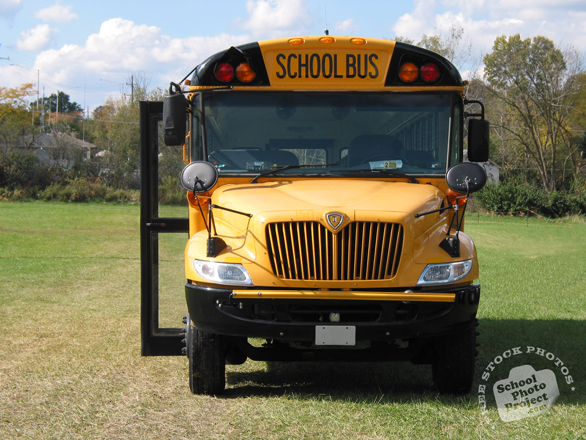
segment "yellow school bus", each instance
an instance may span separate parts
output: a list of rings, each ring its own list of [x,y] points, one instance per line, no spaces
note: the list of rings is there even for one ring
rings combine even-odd
[[[143,355],[177,354],[181,343],[189,361],[189,386],[195,394],[220,394],[225,388],[225,364],[241,364],[248,359],[271,361],[402,361],[432,365],[433,383],[441,393],[469,393],[474,376],[477,312],[480,294],[478,262],[474,242],[463,230],[467,197],[484,186],[487,177],[477,163],[488,159],[488,127],[482,103],[465,100],[465,85],[454,65],[434,52],[399,42],[380,39],[325,35],[261,41],[227,49],[203,61],[180,83],[172,83],[164,103],[141,103],[142,157]],[[185,253],[186,326],[178,333],[157,327],[154,280],[157,233],[188,231]],[[155,196],[151,180],[155,180],[157,130],[149,126],[149,118],[159,120],[166,145],[182,146],[186,166],[181,176],[189,204],[187,220],[161,219],[152,207]]]

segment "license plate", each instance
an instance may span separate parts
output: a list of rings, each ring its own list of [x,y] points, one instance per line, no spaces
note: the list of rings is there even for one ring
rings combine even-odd
[[[352,346],[356,345],[356,326],[345,326],[341,325],[339,326],[316,326],[315,341],[316,346],[327,346],[331,345],[338,346]]]

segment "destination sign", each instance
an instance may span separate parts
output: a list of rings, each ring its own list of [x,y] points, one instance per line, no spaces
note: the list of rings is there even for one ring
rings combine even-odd
[[[384,82],[389,55],[387,52],[377,51],[349,53],[342,51],[323,52],[317,51],[310,52],[300,51],[291,52],[285,51],[274,51],[267,59],[267,68],[273,84],[282,84],[286,83],[299,85],[304,82],[311,83],[317,82],[322,83],[340,82],[355,83],[379,83]]]

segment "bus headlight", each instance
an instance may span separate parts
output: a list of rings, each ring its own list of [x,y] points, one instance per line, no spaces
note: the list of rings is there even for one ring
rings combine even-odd
[[[253,285],[253,283],[247,271],[241,264],[223,263],[211,262],[207,261],[193,260],[193,266],[196,272],[205,280],[216,283],[228,284]]]
[[[465,278],[470,272],[473,264],[472,260],[466,260],[461,262],[437,264],[431,264],[427,265],[419,279],[417,285],[426,285],[450,283],[456,282]]]

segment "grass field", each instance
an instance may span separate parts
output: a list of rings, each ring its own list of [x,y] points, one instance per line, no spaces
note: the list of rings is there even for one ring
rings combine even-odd
[[[228,388],[222,398],[191,395],[188,385],[186,357],[146,358],[140,356],[140,308],[139,207],[94,204],[32,203],[2,203],[0,212],[0,438],[51,439],[385,439],[517,439],[533,438],[586,439],[586,223],[551,222],[471,215],[466,228],[477,244],[481,267],[480,350],[474,391],[467,397],[442,397],[432,389],[430,367],[405,364],[269,364],[247,361],[243,366],[227,366]],[[502,377],[514,366],[528,363],[537,369],[555,369],[560,397],[550,412],[508,423],[501,421],[488,391],[488,412],[483,415],[478,403],[478,386],[487,383],[480,377],[490,363],[514,347],[542,348],[544,355],[526,354],[502,360],[495,372]],[[179,326],[184,312],[182,261],[183,236],[174,235],[162,241],[163,325]],[[549,352],[565,363],[566,375],[546,357]],[[182,208],[167,208],[170,214],[182,215]],[[575,391],[563,380],[571,374]]]

